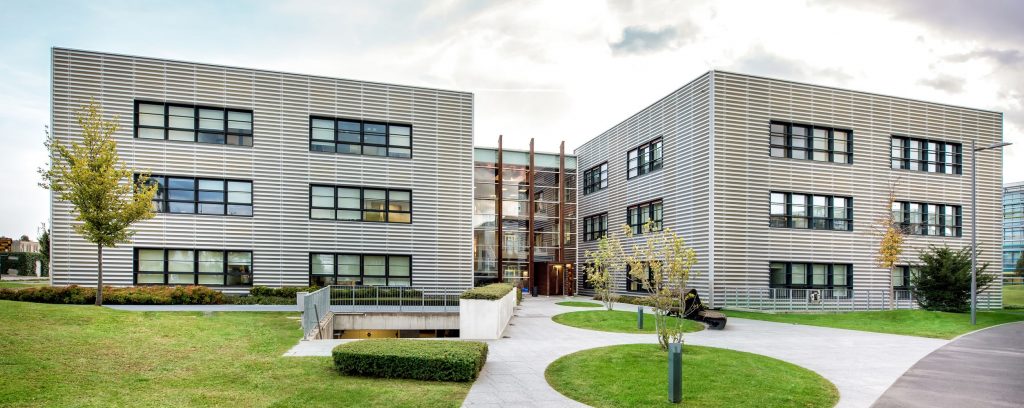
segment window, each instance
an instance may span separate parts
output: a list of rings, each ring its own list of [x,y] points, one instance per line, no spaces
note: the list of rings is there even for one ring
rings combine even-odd
[[[852,287],[852,265],[847,264],[814,263],[794,262],[769,262],[769,284],[770,288],[789,289],[832,289],[831,293],[826,292],[822,297],[844,297],[849,295],[849,291]]]
[[[216,286],[252,286],[252,252],[248,251],[135,248],[135,285],[193,285]]]
[[[891,168],[896,169],[903,169],[936,173],[955,174],[962,174],[962,144],[916,138],[897,136],[891,136]]]
[[[912,285],[912,277],[916,277],[918,273],[918,269],[907,265],[898,265],[893,268],[892,275],[892,285],[895,290],[909,290]]]
[[[663,223],[663,205],[661,199],[653,201],[631,206],[627,208],[627,221],[635,235],[639,235],[645,233],[644,228],[649,220],[653,220],[653,230],[658,231],[662,229]]]
[[[401,286],[406,287],[412,285],[411,268],[411,257],[407,255],[357,254],[336,254],[310,253],[310,285],[321,286],[344,284],[376,286]]]
[[[603,213],[601,214],[585,217],[583,221],[584,231],[584,241],[595,241],[607,235],[608,225],[607,213]]]
[[[770,121],[769,143],[771,157],[790,158],[848,164],[853,162],[852,130],[776,121]]]
[[[962,237],[962,213],[961,206],[955,205],[949,205],[898,201],[893,203],[892,208],[894,223],[900,226],[905,233],[912,235],[928,235],[958,237]]]
[[[241,216],[253,216],[252,189],[252,181],[153,175],[148,178],[148,183],[157,185],[157,191],[153,200],[153,208],[154,212],[197,214]]]
[[[643,280],[635,279],[631,271],[631,267],[628,263],[626,266],[626,290],[630,292],[647,292],[643,285]],[[651,282],[654,280],[654,274],[653,270],[649,264],[645,263],[644,265],[647,271],[648,281]]]
[[[853,217],[852,198],[848,197],[825,195],[816,195],[782,192],[770,192],[769,226],[775,228],[807,228],[811,229],[853,231]]]
[[[404,158],[410,158],[412,153],[412,125],[343,119],[339,119],[310,116],[310,151],[331,152]]]
[[[662,140],[659,138],[629,151],[627,155],[628,167],[628,171],[627,178],[631,179],[654,171],[662,168],[663,163]]]
[[[606,162],[588,169],[584,173],[584,195],[590,194],[604,189],[608,187],[608,164]]]
[[[156,139],[245,146],[253,146],[253,110],[232,109],[219,107],[209,107],[168,103],[135,101],[135,138]]]
[[[333,219],[347,221],[387,222],[394,223],[411,223],[412,211],[412,195],[411,190],[385,189],[339,186],[311,185],[310,192],[310,219]]]

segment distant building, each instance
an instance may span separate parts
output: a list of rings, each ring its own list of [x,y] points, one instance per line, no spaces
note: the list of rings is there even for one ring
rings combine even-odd
[[[26,241],[16,240],[11,243],[9,252],[39,252],[40,246],[38,242],[34,241]]]
[[[1003,253],[1002,272],[1007,273],[1014,273],[1016,264],[1024,249],[1024,182],[1016,182],[1003,185],[1003,241],[1002,245]]]

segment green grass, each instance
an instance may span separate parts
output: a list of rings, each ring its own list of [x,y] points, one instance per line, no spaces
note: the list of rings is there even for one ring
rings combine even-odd
[[[683,346],[683,407],[833,407],[839,399],[835,386],[814,372],[789,363],[756,354],[699,346]],[[595,407],[679,407],[667,401],[667,355],[655,344],[629,344],[585,350],[559,358],[546,369],[545,376],[549,384],[563,395]]]
[[[589,308],[598,307],[602,307],[603,305],[598,303],[579,301],[565,301],[561,302],[557,302],[556,305],[566,306],[571,307],[582,307]]]
[[[947,339],[982,328],[1009,322],[1024,320],[1024,314],[1001,312],[977,312],[977,326],[970,325],[968,313],[952,313],[917,310],[876,311],[818,314],[808,314],[786,313],[772,314],[726,310],[726,314],[731,317],[828,327],[884,333]]]
[[[0,288],[15,288],[38,287],[47,286],[49,285],[48,281],[21,280],[17,281],[0,281]]]
[[[0,406],[11,407],[47,406],[108,407],[220,406],[225,407],[306,407],[335,406],[370,407],[458,407],[468,392],[471,383],[455,383],[376,379],[342,376],[334,368],[330,357],[280,357],[302,337],[296,313],[259,313],[127,312],[89,306],[55,305],[0,301],[0,397]]]
[[[644,330],[637,330],[637,312],[597,310],[597,311],[578,311],[559,314],[552,317],[553,321],[565,325],[579,328],[611,332],[628,333],[655,333],[655,315],[644,313]],[[686,332],[694,332],[704,329],[703,325],[694,321],[670,317],[668,319],[681,320]]]
[[[1012,309],[1024,309],[1024,285],[1014,285],[1012,286],[1003,286],[1003,304],[1005,308]]]

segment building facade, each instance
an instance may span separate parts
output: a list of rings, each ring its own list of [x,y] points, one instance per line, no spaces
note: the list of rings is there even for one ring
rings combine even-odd
[[[564,141],[561,153],[555,154],[534,152],[532,139],[528,151],[503,149],[500,136],[497,148],[476,148],[474,168],[474,221],[473,226],[474,266],[474,280],[477,285],[495,282],[510,282],[529,289],[533,294],[548,295],[572,294],[575,286],[576,234],[576,157],[564,154]]]
[[[1003,205],[1003,237],[1002,246],[1003,253],[1002,270],[1004,274],[1015,274],[1017,262],[1024,253],[1024,182],[1007,183],[1003,189],[1002,201]]]
[[[153,219],[138,223],[132,242],[104,250],[104,282],[114,285],[199,284],[243,292],[253,285],[296,286],[341,282],[426,288],[466,288],[472,286],[472,259],[473,95],[469,93],[56,48],[52,50],[52,131],[56,139],[67,144],[80,138],[74,112],[92,99],[101,104],[107,119],[116,116],[121,126],[115,135],[119,155],[128,165],[151,173],[159,188]],[[53,284],[96,284],[96,249],[73,231],[74,217],[70,203],[51,198]]]
[[[692,284],[712,306],[723,306],[728,295],[749,288],[820,289],[848,299],[856,289],[888,292],[891,276],[896,287],[905,284],[904,273],[919,251],[933,245],[970,246],[971,142],[983,146],[1002,141],[1002,117],[1000,113],[712,70],[582,145],[575,152],[579,160],[579,212],[583,238],[579,253],[596,247],[596,238],[608,231],[618,231],[621,225],[631,225],[635,231],[649,219],[680,234],[699,255]],[[1000,151],[985,151],[978,154],[978,235],[981,262],[999,265],[1001,211],[996,207],[1002,182],[1002,159]],[[874,262],[879,239],[876,226],[890,212],[908,233],[897,277]],[[623,271],[614,271],[617,293],[627,293],[641,290]],[[607,219],[595,233],[585,220]],[[981,296],[1001,297],[998,283]],[[897,199],[891,206],[888,200],[890,185]],[[587,174],[599,174],[597,188]]]

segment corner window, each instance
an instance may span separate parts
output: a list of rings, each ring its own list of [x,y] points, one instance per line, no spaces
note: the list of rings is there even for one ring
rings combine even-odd
[[[627,165],[628,169],[627,178],[629,179],[653,172],[663,167],[663,154],[662,139],[659,138],[631,150],[627,154]]]
[[[344,254],[310,253],[310,275],[309,284],[317,286],[337,285],[342,284],[376,286],[396,286],[407,287],[412,285],[411,266],[411,256],[405,255],[361,254]]]
[[[347,221],[386,222],[393,223],[411,223],[412,211],[412,190],[386,189],[342,186],[312,185],[310,189],[310,219],[331,219]]]
[[[608,163],[604,162],[585,171],[584,174],[584,195],[590,194],[604,189],[608,187]]]
[[[252,251],[174,249],[136,248],[134,254],[134,276],[136,285],[193,285],[216,286],[252,286]]]
[[[135,101],[135,138],[154,139],[243,146],[253,146],[253,111],[249,110],[218,107],[211,107],[169,103]]]
[[[343,153],[373,156],[383,156],[401,158],[410,158],[412,154],[412,126],[407,124],[401,124],[320,117],[312,116],[310,120],[310,151]]]
[[[157,186],[157,191],[153,200],[153,211],[163,213],[203,214],[210,215],[253,216],[252,189],[252,181],[155,175],[151,175],[147,182]]]
[[[778,121],[771,121],[769,128],[769,151],[771,157],[787,158],[848,164],[853,162],[852,130]]]

